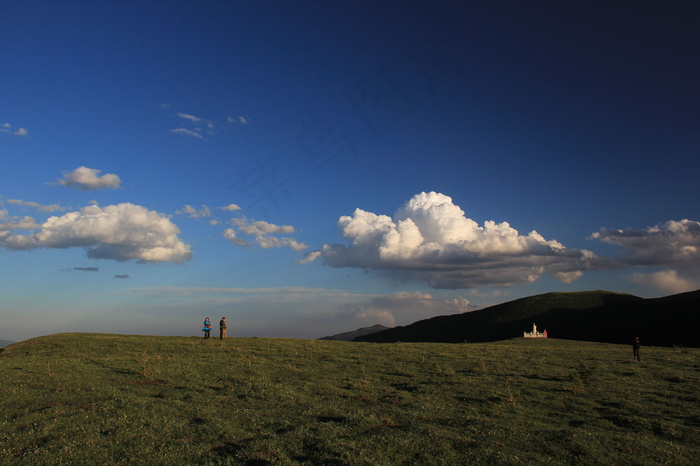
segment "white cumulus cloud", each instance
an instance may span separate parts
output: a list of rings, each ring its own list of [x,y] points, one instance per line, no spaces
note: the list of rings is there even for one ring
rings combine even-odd
[[[506,222],[486,221],[483,226],[466,216],[464,211],[446,195],[434,192],[424,192],[416,195],[398,209],[393,216],[379,215],[357,208],[352,216],[343,216],[337,221],[342,234],[348,241],[348,245],[337,244],[325,245],[320,252],[326,263],[333,267],[353,267],[385,272],[398,279],[419,279],[436,288],[469,288],[483,286],[509,286],[519,283],[535,281],[546,272],[565,282],[573,281],[600,260],[592,252],[567,248],[555,240],[547,240],[535,231],[523,236]]]
[[[61,216],[52,216],[36,228],[40,231],[26,235],[14,235],[7,231],[0,231],[0,246],[10,249],[60,248],[81,247],[85,249],[89,258],[111,259],[121,261],[133,260],[152,263],[171,262],[180,263],[191,258],[190,246],[184,243],[178,236],[180,230],[165,215],[138,205],[124,203],[102,207],[94,205],[85,207],[79,211],[71,212]]]
[[[63,179],[58,179],[54,184],[76,188],[84,191],[106,189],[116,189],[120,187],[121,181],[120,177],[115,174],[106,174],[99,176],[101,170],[88,168],[82,165],[71,172],[64,174]]]
[[[230,204],[226,206],[219,207],[219,209],[227,211],[236,211],[241,210],[241,207],[235,204]]]

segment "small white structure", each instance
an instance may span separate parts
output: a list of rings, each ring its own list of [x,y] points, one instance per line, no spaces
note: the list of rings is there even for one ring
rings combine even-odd
[[[538,332],[537,327],[535,323],[533,323],[533,327],[532,332],[524,332],[523,337],[526,338],[548,338],[548,335],[546,329],[542,332]]]

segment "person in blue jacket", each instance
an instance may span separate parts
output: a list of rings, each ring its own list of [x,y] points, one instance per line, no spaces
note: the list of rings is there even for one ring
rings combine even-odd
[[[204,336],[205,340],[210,338],[210,334],[212,327],[209,317],[206,317],[204,323],[204,328],[202,329],[204,332]]]

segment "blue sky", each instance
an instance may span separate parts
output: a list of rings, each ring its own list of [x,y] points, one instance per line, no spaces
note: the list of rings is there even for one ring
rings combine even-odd
[[[4,2],[0,19],[0,302],[0,338],[14,340],[67,331],[180,335],[199,335],[203,318],[228,318],[231,336],[316,338],[375,324],[404,325],[433,316],[462,312],[542,292],[602,289],[656,297],[700,288],[699,157],[700,6],[693,2],[469,2],[455,7],[454,2],[183,2],[29,2]]]

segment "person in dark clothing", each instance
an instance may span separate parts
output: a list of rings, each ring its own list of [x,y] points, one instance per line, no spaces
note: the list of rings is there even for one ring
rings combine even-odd
[[[635,361],[637,361],[641,362],[640,353],[640,339],[638,336],[633,339],[632,347],[633,345],[633,356]]]
[[[225,339],[227,336],[227,327],[226,318],[224,317],[223,316],[220,322],[220,339]]]

